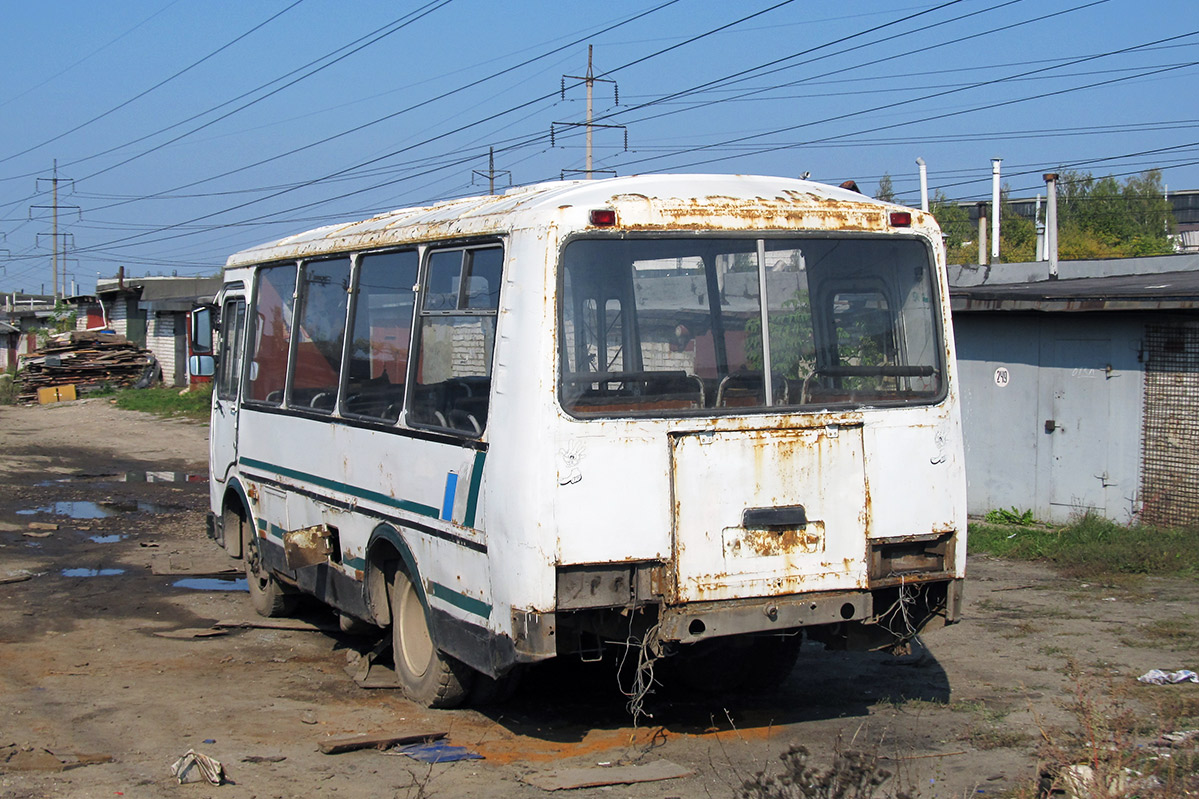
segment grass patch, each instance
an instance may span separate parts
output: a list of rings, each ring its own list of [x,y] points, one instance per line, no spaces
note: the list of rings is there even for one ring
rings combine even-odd
[[[1146,525],[1124,526],[1100,517],[1088,514],[1069,524],[1059,527],[1029,527],[980,523],[969,526],[968,549],[974,553],[985,553],[1009,559],[1048,561],[1068,576],[1087,578],[1124,574],[1145,574],[1199,577],[1199,534],[1194,529],[1153,527]]]
[[[115,404],[122,409],[145,412],[168,418],[185,418],[203,421],[209,420],[211,400],[211,383],[195,386],[185,392],[177,388],[162,388],[130,389],[117,392],[115,396]]]
[[[1188,650],[1193,648],[1199,636],[1199,618],[1192,615],[1182,617],[1159,619],[1139,627],[1140,645],[1147,641],[1177,650]]]
[[[0,372],[0,405],[12,405],[16,403],[16,399],[19,389],[13,371]]]

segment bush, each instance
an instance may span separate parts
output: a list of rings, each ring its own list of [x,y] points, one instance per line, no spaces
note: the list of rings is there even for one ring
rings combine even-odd
[[[1089,577],[1106,574],[1146,574],[1199,576],[1199,532],[1185,528],[1161,528],[1148,525],[1121,525],[1089,512],[1063,527],[1049,528],[1006,526],[990,523],[971,525],[968,538],[969,551],[1022,560],[1047,560],[1072,576]]]
[[[17,395],[19,390],[17,384],[14,373],[11,370],[4,373],[0,373],[0,405],[11,405],[15,404]]]

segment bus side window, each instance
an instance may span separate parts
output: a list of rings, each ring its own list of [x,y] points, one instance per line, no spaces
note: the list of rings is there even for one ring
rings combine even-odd
[[[420,342],[414,389],[409,404],[409,418],[413,423],[451,430],[473,437],[481,436],[487,419],[503,253],[501,247],[461,248],[432,251],[429,256],[426,272],[426,292],[420,314]]]
[[[241,298],[225,302],[222,314],[222,335],[218,373],[216,378],[218,398],[225,400],[231,400],[237,397],[241,372],[245,324],[245,301]]]
[[[348,357],[348,375],[342,414],[385,420],[395,424],[403,406],[418,267],[418,256],[415,250],[365,255],[359,267],[351,320],[349,326],[351,339]]]
[[[293,319],[295,285],[297,269],[296,264],[283,264],[259,269],[254,311],[251,320],[254,332],[254,347],[248,375],[247,400],[281,406],[286,382],[288,355]]]
[[[292,381],[288,405],[324,413],[331,413],[336,404],[349,290],[350,258],[309,262],[304,265],[300,279],[298,326]]]

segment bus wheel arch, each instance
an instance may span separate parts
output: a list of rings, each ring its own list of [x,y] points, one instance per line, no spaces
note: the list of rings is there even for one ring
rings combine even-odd
[[[231,480],[222,500],[222,515],[221,519],[223,546],[230,557],[239,559],[243,557],[243,540],[245,531],[250,523],[249,505],[239,481]]]
[[[248,522],[242,525],[242,552],[249,593],[253,607],[259,615],[270,618],[288,616],[293,612],[298,604],[300,596],[295,590],[282,584],[270,571],[261,558],[259,538],[253,524]]]
[[[389,628],[396,675],[407,697],[427,707],[446,708],[459,706],[468,698],[474,674],[472,669],[438,648],[430,617],[428,604],[413,556],[396,531],[388,526],[376,530],[368,547],[367,598],[376,622]]]

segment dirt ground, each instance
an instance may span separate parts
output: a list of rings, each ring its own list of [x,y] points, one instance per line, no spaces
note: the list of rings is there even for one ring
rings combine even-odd
[[[1032,780],[1041,731],[1069,720],[1061,707],[1073,685],[1063,669],[1068,657],[1128,692],[1137,707],[1151,708],[1154,691],[1195,691],[1199,686],[1141,687],[1134,678],[1152,668],[1199,668],[1199,648],[1194,640],[1147,635],[1160,620],[1194,614],[1193,584],[1153,579],[1115,587],[1064,579],[1041,567],[984,559],[970,562],[965,621],[924,635],[924,647],[904,658],[805,649],[797,668],[780,690],[765,695],[661,696],[649,705],[654,718],[632,726],[612,671],[603,665],[550,663],[530,673],[512,701],[490,710],[432,711],[412,705],[394,691],[358,689],[342,668],[354,640],[331,631],[225,627],[215,635],[215,623],[258,622],[242,586],[220,573],[236,565],[204,537],[206,426],[120,411],[104,399],[41,407],[0,407],[0,795],[7,797],[306,797],[315,794],[355,797],[541,797],[547,792],[524,781],[568,767],[641,766],[667,761],[692,772],[690,777],[559,792],[567,797],[728,797],[759,770],[777,768],[779,754],[799,742],[826,764],[837,747],[874,749],[904,784],[925,797],[1001,796]],[[373,750],[326,755],[317,750],[321,740],[363,733],[397,735],[434,731],[483,758],[428,766],[398,754]],[[223,762],[231,783],[178,785],[169,765],[191,748]],[[336,627],[332,614],[310,607],[301,616],[314,627]]]

